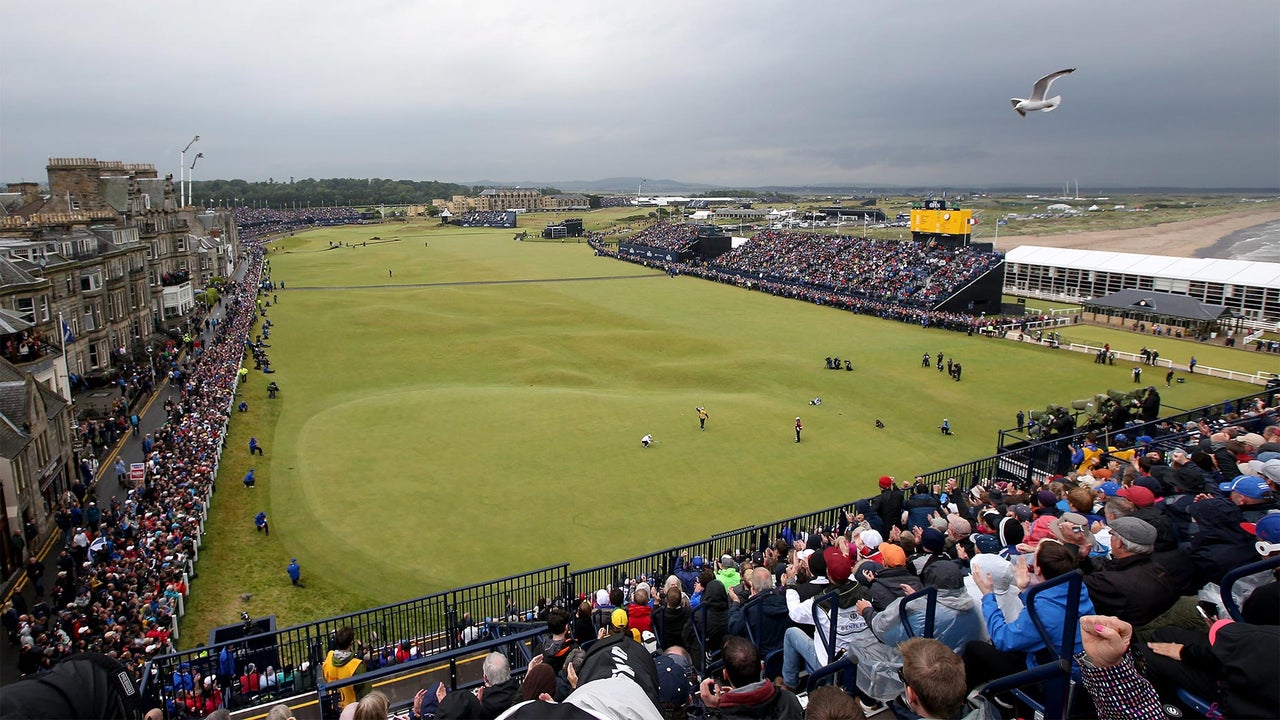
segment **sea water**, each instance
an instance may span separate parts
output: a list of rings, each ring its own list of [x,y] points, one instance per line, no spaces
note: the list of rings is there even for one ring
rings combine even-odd
[[[1215,245],[1198,253],[1199,257],[1207,257],[1251,261],[1280,262],[1280,219],[1236,231],[1219,240]]]

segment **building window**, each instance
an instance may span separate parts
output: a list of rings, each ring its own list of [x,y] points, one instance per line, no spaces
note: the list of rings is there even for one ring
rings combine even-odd
[[[97,343],[92,343],[88,345],[89,361],[90,365],[93,369],[99,367],[98,352]]]
[[[34,307],[34,300],[31,298],[15,297],[14,306],[15,311],[26,321],[34,324],[35,320]]]
[[[87,273],[80,275],[80,287],[82,292],[88,292],[95,291],[101,288],[103,283],[101,270],[97,269]]]

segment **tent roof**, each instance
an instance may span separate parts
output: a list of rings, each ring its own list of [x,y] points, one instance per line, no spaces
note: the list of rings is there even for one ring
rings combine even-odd
[[[1097,306],[1122,310],[1143,312],[1151,315],[1203,321],[1214,321],[1232,314],[1228,307],[1202,303],[1188,296],[1137,289],[1126,289],[1109,295],[1084,302],[1084,306]]]
[[[1089,270],[1104,270],[1108,272],[1255,287],[1280,289],[1280,263],[1204,258],[1180,258],[1167,256],[1036,246],[1018,246],[1006,254],[1006,262]]]

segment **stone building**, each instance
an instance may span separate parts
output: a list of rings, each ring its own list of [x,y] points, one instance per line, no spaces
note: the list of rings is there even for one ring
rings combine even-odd
[[[29,534],[27,529],[47,526],[55,498],[74,481],[76,469],[72,450],[71,405],[63,397],[11,363],[0,358],[0,568],[5,576],[21,566],[24,554],[13,537],[17,534],[25,545],[39,537],[38,532]]]
[[[487,188],[479,194],[475,204],[475,210],[482,211],[522,210],[533,211],[541,208],[541,194],[535,189],[509,188]]]

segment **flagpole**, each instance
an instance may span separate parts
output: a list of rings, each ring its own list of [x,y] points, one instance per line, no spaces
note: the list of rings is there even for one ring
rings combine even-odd
[[[63,367],[66,374],[64,379],[65,383],[64,388],[64,399],[71,403],[72,399],[69,378],[70,374],[66,350],[68,332],[61,310],[58,315],[59,319],[59,329],[62,335],[62,351]]]

